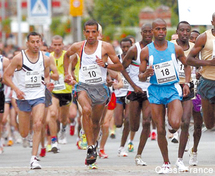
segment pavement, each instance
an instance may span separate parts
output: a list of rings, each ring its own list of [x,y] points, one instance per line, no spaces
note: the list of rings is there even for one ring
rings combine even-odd
[[[137,150],[141,127],[135,136],[134,143],[134,152],[128,152],[128,157],[118,157],[117,152],[120,144],[120,140],[122,133],[122,129],[116,129],[116,138],[114,139],[109,138],[105,147],[105,152],[109,155],[108,159],[97,159],[97,163],[98,169],[94,170],[89,169],[89,167],[84,165],[86,154],[86,150],[78,150],[76,146],[76,141],[77,135],[71,136],[67,135],[68,144],[64,145],[61,145],[60,153],[55,154],[50,152],[48,152],[44,158],[40,158],[41,170],[30,170],[29,165],[31,154],[31,148],[23,148],[21,144],[15,144],[10,147],[4,147],[4,153],[0,155],[0,176],[14,176],[18,175],[23,176],[70,176],[128,176],[151,176],[158,175],[156,172],[161,166],[163,162],[161,154],[158,146],[157,141],[153,141],[149,138],[142,154],[142,158],[147,164],[147,166],[136,166],[134,160]],[[214,131],[204,130],[198,149],[198,166],[189,167],[190,171],[186,173],[179,173],[174,165],[177,158],[178,144],[173,143],[168,139],[169,156],[171,164],[172,171],[173,172],[165,175],[193,175],[197,176],[208,175],[215,176],[215,168]],[[188,166],[189,157],[188,152],[185,152],[184,157],[184,164]],[[190,128],[190,139],[189,146],[191,147],[193,143],[192,128]]]

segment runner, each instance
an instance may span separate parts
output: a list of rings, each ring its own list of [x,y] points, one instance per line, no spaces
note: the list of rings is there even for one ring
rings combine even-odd
[[[203,116],[204,123],[207,129],[211,129],[214,127],[215,121],[215,104],[214,106],[215,100],[214,92],[215,86],[215,76],[214,72],[215,66],[215,42],[214,44],[215,38],[215,13],[213,13],[211,22],[213,26],[213,29],[210,29],[199,35],[192,50],[190,52],[187,59],[187,63],[190,65],[198,67],[202,66],[201,71],[201,75],[200,82],[198,86],[198,93],[201,97]],[[193,148],[190,153],[191,157],[195,157],[197,162],[197,148]],[[201,59],[201,60],[197,58],[200,53]]]
[[[193,108],[193,112],[192,110],[194,124],[193,141],[193,145],[189,150],[189,165],[194,166],[195,166],[198,164],[197,155],[197,150],[198,146],[201,136],[202,132],[202,128],[203,120],[201,112],[202,107],[201,102],[201,97],[197,92],[193,100],[192,98]],[[194,83],[198,86],[194,88],[197,89],[199,84],[199,80],[201,76],[200,72],[201,68],[202,67],[199,67],[195,69],[196,82]],[[191,42],[195,43],[196,42],[196,38],[201,34],[198,31],[194,30],[191,32],[190,41]],[[201,55],[197,56],[200,57],[200,56]]]
[[[156,125],[158,137],[157,138],[158,144],[163,157],[164,163],[159,173],[169,173],[170,169],[170,164],[168,154],[165,125],[165,118],[166,108],[167,106],[168,121],[171,126],[174,130],[178,130],[180,126],[181,119],[183,111],[181,102],[182,96],[182,91],[180,85],[178,84],[179,80],[178,68],[177,59],[179,59],[184,66],[185,72],[185,79],[186,83],[190,81],[190,68],[186,64],[186,58],[182,48],[170,42],[165,39],[167,31],[166,30],[167,24],[163,19],[159,19],[154,20],[152,24],[154,38],[154,42],[151,43],[141,50],[140,59],[141,57],[140,73],[139,77],[141,81],[146,81],[149,76],[151,85],[148,88],[148,97],[150,104],[153,119]],[[189,88],[187,83],[183,88],[183,96],[187,96],[189,92]],[[147,68],[147,63],[149,65]]]
[[[34,132],[33,137],[33,141],[32,156],[30,162],[30,169],[41,169],[41,166],[38,162],[37,154],[41,138],[42,123],[44,115],[45,107],[45,84],[49,84],[49,64],[50,66],[49,58],[45,56],[41,51],[39,51],[41,43],[41,35],[35,32],[32,32],[27,35],[27,49],[16,55],[12,60],[5,72],[4,77],[6,84],[10,86],[14,91],[13,96],[16,100],[19,109],[18,113],[19,117],[19,130],[22,137],[27,137],[30,129],[30,116],[32,113],[33,121],[33,130]],[[11,78],[14,73],[14,79]]]
[[[59,74],[59,80],[57,81],[52,81],[54,84],[54,88],[52,92],[52,104],[49,108],[48,118],[49,122],[49,127],[52,138],[52,152],[57,154],[60,150],[59,145],[58,147],[58,142],[62,144],[66,144],[67,143],[66,136],[66,132],[67,120],[69,116],[69,109],[72,98],[71,96],[72,90],[72,86],[68,85],[69,84],[64,83],[64,70],[63,66],[64,62],[64,56],[66,52],[63,48],[64,46],[62,37],[58,35],[57,35],[52,38],[52,44],[51,44],[53,51],[50,57],[53,57]],[[62,123],[62,127],[60,130],[58,141],[57,140],[58,126],[57,121],[60,119]]]
[[[120,147],[118,150],[118,156],[125,157],[128,155],[124,148],[126,141],[130,131],[129,124],[129,104],[126,98],[127,92],[128,92],[129,84],[124,77],[122,78],[123,82],[123,87],[120,89],[116,89],[115,92],[117,100],[116,103],[116,108],[114,114],[115,124],[117,128],[121,128],[124,123],[120,145]],[[129,49],[132,45],[132,41],[128,38],[126,37],[120,41],[120,46],[122,50],[123,53],[120,55],[118,55],[120,62],[122,63],[124,58],[126,55]],[[133,144],[130,140],[130,151],[133,150]],[[129,67],[125,70],[129,73]]]
[[[6,82],[5,78],[3,78],[5,70],[9,64],[9,59],[5,57],[2,55],[0,55],[0,98],[1,96],[0,100],[1,98],[0,103],[0,140],[2,136],[2,122],[4,110],[5,99],[4,90],[4,82]],[[1,143],[1,139],[0,142],[0,154],[4,153],[3,152],[3,144]]]
[[[140,59],[140,55],[141,49],[145,47],[148,44],[152,42],[152,37],[153,37],[151,24],[144,24],[141,28],[142,41],[135,43],[135,45],[131,47],[124,58],[123,63],[124,68],[125,68],[122,72],[123,75],[129,83],[130,85],[128,89],[129,91],[127,95],[127,99],[130,100],[129,107],[129,118],[131,134],[137,132],[139,128],[140,122],[140,115],[142,111],[142,130],[138,147],[137,154],[135,158],[135,162],[137,166],[138,165],[144,166],[147,164],[142,160],[141,155],[143,150],[145,146],[147,140],[150,133],[150,129],[151,111],[149,104],[149,102],[147,96],[147,89],[149,85],[148,81],[144,82],[140,82],[138,77],[139,71]],[[129,67],[129,76],[125,69]],[[120,150],[119,148],[119,154],[120,152],[121,148]]]
[[[192,77],[189,82],[190,83],[186,83],[185,78],[184,68],[183,64],[179,61],[178,60],[179,68],[179,83],[182,89],[184,88],[185,82],[189,87],[190,89],[190,93],[185,97],[183,97],[182,102],[183,111],[181,127],[180,139],[178,153],[178,158],[176,162],[177,169],[181,172],[187,172],[189,171],[188,167],[185,166],[183,162],[183,157],[188,139],[189,133],[189,129],[190,121],[192,113],[192,100],[191,100],[194,96],[194,85],[192,81]],[[190,42],[189,41],[190,36],[191,32],[191,27],[189,23],[185,21],[182,21],[178,23],[176,32],[178,35],[178,39],[171,41],[172,42],[177,45],[181,46],[183,50],[186,57],[187,57],[191,49],[193,48],[194,44]],[[174,135],[179,135],[179,129]],[[189,74],[191,75],[191,70]]]
[[[79,83],[76,84],[74,88],[76,94],[79,102],[82,108],[83,119],[82,122],[83,126],[86,136],[88,144],[87,155],[86,160],[86,164],[91,164],[95,163],[97,157],[96,146],[96,142],[100,128],[99,127],[99,122],[103,112],[104,107],[108,100],[110,95],[108,89],[106,85],[106,81],[107,69],[109,69],[117,71],[121,71],[122,66],[117,57],[111,44],[101,41],[100,42],[97,38],[99,34],[98,29],[98,24],[95,20],[90,20],[85,23],[84,28],[84,34],[87,40],[79,42],[73,44],[66,53],[64,59],[64,63],[65,81],[74,84],[75,82],[74,77],[71,77],[68,73],[69,57],[76,53],[81,57],[79,76]],[[107,61],[108,57],[112,60],[113,64],[108,64]]]

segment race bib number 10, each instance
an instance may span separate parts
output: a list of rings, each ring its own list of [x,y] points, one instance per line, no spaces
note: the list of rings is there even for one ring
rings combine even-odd
[[[83,76],[84,74],[85,83],[90,84],[96,84],[102,82],[102,77],[101,70],[100,66],[96,64],[91,64],[93,65],[84,65],[82,68]]]

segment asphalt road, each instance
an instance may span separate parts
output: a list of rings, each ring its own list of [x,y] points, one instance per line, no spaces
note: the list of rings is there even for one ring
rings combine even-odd
[[[68,144],[64,145],[61,145],[61,152],[56,154],[52,153],[47,153],[45,157],[41,159],[40,163],[43,169],[39,170],[30,170],[29,165],[31,154],[31,148],[23,148],[21,144],[15,144],[10,147],[4,147],[4,153],[0,155],[0,176],[7,175],[15,175],[50,176],[55,175],[70,176],[95,176],[93,175],[101,176],[140,176],[157,175],[156,170],[161,166],[163,162],[159,148],[156,141],[153,141],[149,138],[142,154],[142,158],[147,164],[147,166],[136,166],[134,160],[137,150],[140,132],[140,129],[137,133],[134,140],[134,151],[128,153],[128,157],[117,157],[117,151],[120,143],[120,139],[122,132],[121,128],[116,130],[116,138],[114,139],[109,138],[106,145],[105,152],[109,155],[108,159],[97,159],[98,170],[90,170],[84,163],[86,155],[86,150],[78,150],[76,146],[76,136],[71,136],[67,135]],[[175,167],[175,162],[177,158],[178,144],[171,143],[169,139],[168,140],[169,156],[172,168],[172,173],[168,174],[169,175],[207,175],[215,175],[215,153],[214,146],[215,142],[214,135],[214,131],[207,130],[203,132],[198,151],[198,159],[199,163],[198,166],[190,167],[190,171],[187,173],[178,173]],[[188,152],[185,152],[184,157],[184,164],[188,166],[189,157]],[[193,142],[192,131],[190,129],[190,148]]]

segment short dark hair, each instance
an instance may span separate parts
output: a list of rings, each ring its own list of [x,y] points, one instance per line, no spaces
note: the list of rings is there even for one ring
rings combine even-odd
[[[29,41],[30,36],[39,36],[42,40],[42,38],[41,34],[40,34],[36,32],[30,32],[27,36],[27,41]]]
[[[134,43],[135,41],[135,37],[133,35],[129,35],[125,37],[130,39],[132,39],[130,38],[134,39]]]
[[[190,27],[190,24],[186,21],[180,21],[177,26],[177,31],[179,29],[179,25],[182,24],[188,24]]]
[[[191,33],[194,32],[199,34],[200,36],[200,32],[196,30],[192,30]]]
[[[132,44],[132,42],[130,38],[128,37],[123,38],[120,42],[120,46],[122,42],[130,42],[131,46]]]
[[[97,32],[98,30],[98,23],[94,20],[90,20],[86,22],[85,22],[84,26],[84,30],[86,30],[86,26],[92,26],[96,25],[97,27]]]

